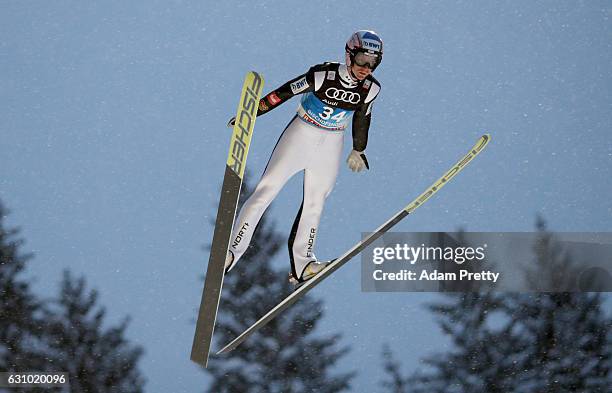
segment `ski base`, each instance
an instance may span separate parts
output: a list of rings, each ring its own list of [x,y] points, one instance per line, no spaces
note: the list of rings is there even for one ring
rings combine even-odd
[[[209,355],[223,283],[226,256],[229,246],[233,223],[235,216],[245,169],[248,152],[256,118],[259,100],[263,89],[263,78],[255,72],[249,72],[245,78],[232,135],[226,166],[209,259],[203,292],[198,315],[191,353],[191,360],[207,368]]]

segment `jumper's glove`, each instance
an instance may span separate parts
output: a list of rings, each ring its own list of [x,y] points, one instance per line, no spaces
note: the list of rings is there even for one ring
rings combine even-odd
[[[354,172],[360,172],[365,168],[369,169],[369,165],[365,153],[354,150],[352,150],[347,159],[347,163],[350,169]]]
[[[233,128],[235,124],[236,118],[237,117],[233,117],[228,121],[227,126],[229,128]]]

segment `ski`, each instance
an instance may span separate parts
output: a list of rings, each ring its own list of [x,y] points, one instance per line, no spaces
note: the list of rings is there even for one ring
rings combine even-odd
[[[246,162],[264,82],[263,78],[260,74],[251,71],[246,76],[242,90],[232,134],[216,220],[204,287],[198,315],[191,353],[191,360],[207,368],[211,342],[213,335],[223,283],[225,261],[245,170]]]
[[[331,263],[313,278],[306,282],[292,293],[240,335],[216,353],[218,354],[226,353],[234,349],[251,335],[293,304],[302,297],[310,290],[346,263],[408,215],[424,203],[454,177],[485,148],[490,139],[490,135],[486,134],[481,137],[470,151],[454,165],[439,179],[435,182],[424,192],[403,209],[397,213],[373,232]]]

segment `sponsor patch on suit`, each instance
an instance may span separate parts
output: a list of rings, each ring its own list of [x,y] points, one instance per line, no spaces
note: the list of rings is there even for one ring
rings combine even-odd
[[[290,84],[291,89],[293,93],[293,94],[297,94],[303,91],[309,87],[308,83],[306,79],[306,75],[298,80]]]

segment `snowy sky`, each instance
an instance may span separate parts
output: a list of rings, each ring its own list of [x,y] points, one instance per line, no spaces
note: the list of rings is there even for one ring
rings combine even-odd
[[[141,367],[148,379],[147,392],[200,391],[207,378],[189,359],[196,309],[199,304],[207,256],[201,247],[213,237],[209,220],[214,217],[228,146],[227,119],[234,114],[244,73],[254,69],[266,77],[266,92],[322,61],[343,61],[344,41],[356,29],[375,29],[385,41],[384,61],[375,74],[383,88],[375,105],[368,149],[369,173],[354,174],[343,167],[324,211],[316,251],[322,259],[335,257],[414,198],[487,131],[493,140],[482,155],[442,192],[395,228],[401,231],[452,231],[461,226],[474,231],[532,231],[536,213],[542,213],[556,231],[612,231],[612,67],[612,3],[605,1],[551,1],[363,2],[295,1],[224,2],[180,1],[80,2],[4,2],[0,16],[0,198],[12,211],[8,224],[21,226],[27,250],[37,254],[29,268],[40,293],[54,293],[64,268],[86,275],[89,284],[101,291],[101,302],[110,307],[111,322],[131,314],[130,338],[147,349]],[[353,348],[341,367],[361,370],[354,384],[372,392],[381,378],[381,343],[389,342],[406,370],[414,370],[421,355],[445,348],[446,342],[422,304],[436,295],[361,293],[357,258],[312,292],[325,300],[326,317],[318,333],[343,332],[343,344]],[[253,174],[258,179],[278,137],[297,106],[297,99],[259,119],[248,162]],[[301,180],[296,177],[289,183],[269,212],[281,231],[288,233],[302,198]]]

